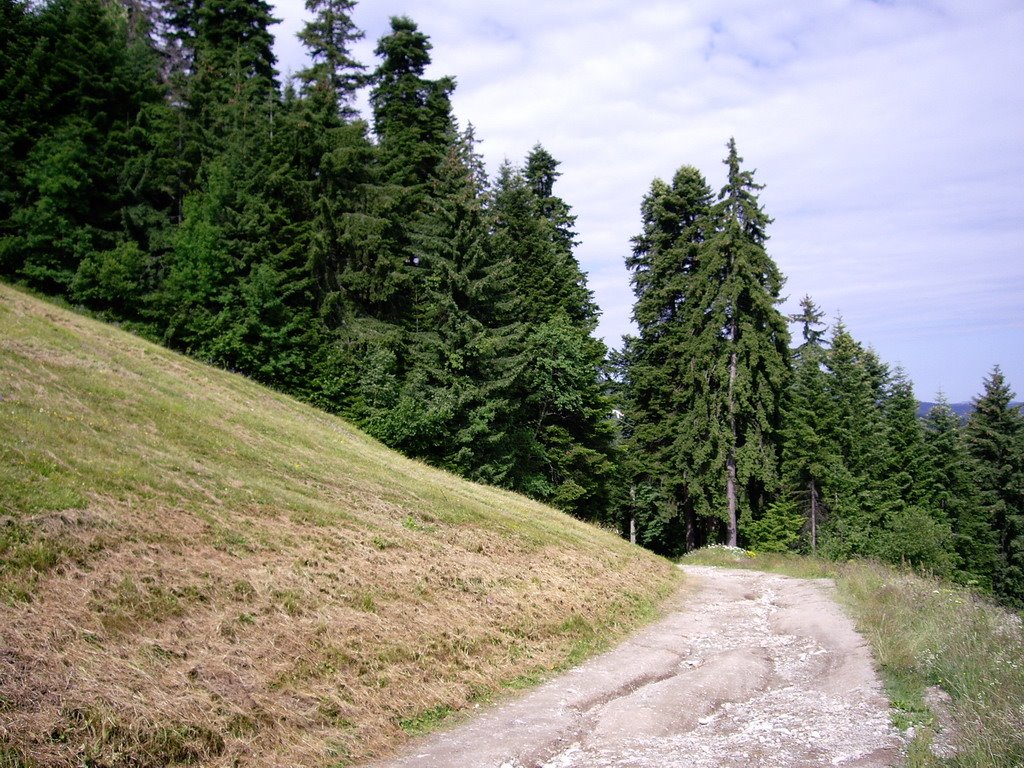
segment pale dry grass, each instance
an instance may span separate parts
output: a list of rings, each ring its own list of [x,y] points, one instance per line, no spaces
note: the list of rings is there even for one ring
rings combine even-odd
[[[412,730],[576,660],[644,621],[673,586],[675,569],[606,533],[514,495],[469,484],[393,454],[336,418],[0,286],[0,686],[0,765],[345,765],[391,749]]]

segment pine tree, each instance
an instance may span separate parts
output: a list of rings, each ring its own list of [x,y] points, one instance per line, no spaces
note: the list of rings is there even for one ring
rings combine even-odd
[[[378,138],[386,177],[391,183],[412,189],[415,195],[427,193],[425,187],[434,176],[457,137],[451,110],[450,97],[456,85],[450,76],[431,81],[423,76],[431,60],[429,52],[432,47],[428,39],[408,17],[392,17],[390,34],[381,38],[374,52],[383,59],[374,74],[370,102],[373,112],[374,131]]]
[[[608,419],[611,406],[600,385],[600,375],[606,354],[604,344],[592,337],[598,315],[584,276],[572,251],[572,209],[554,193],[558,162],[541,148],[535,147],[526,163],[532,163],[532,178],[506,161],[499,170],[489,207],[492,250],[503,278],[516,289],[498,309],[497,326],[502,328],[496,365],[501,383],[499,399],[505,406],[496,419],[505,447],[509,486],[555,504],[579,516],[591,518],[605,515],[609,501],[613,431]]]
[[[275,55],[272,50],[273,38],[270,27],[280,21],[272,16],[272,6],[265,0],[198,0],[194,18],[196,25],[195,44],[196,48],[195,75],[202,82],[202,89],[215,90],[219,87],[229,89],[223,94],[229,97],[234,89],[236,96],[240,81],[256,81],[263,96],[272,95],[278,87]]]
[[[997,365],[984,381],[984,391],[974,404],[974,409],[966,425],[965,436],[968,449],[975,462],[977,485],[980,497],[979,511],[983,514],[988,527],[995,535],[998,547],[998,558],[992,578],[994,593],[1007,603],[1019,607],[1024,606],[1024,450],[1024,418],[1019,407],[1011,406],[1013,393]]]
[[[351,46],[365,36],[355,25],[350,15],[356,4],[354,0],[305,0],[306,10],[314,14],[314,18],[307,22],[298,36],[303,43],[313,63],[298,73],[303,93],[307,98],[322,102],[325,108],[347,120],[357,116],[352,106],[356,91],[365,83],[364,66],[352,57]]]
[[[571,212],[570,206],[562,199],[554,194],[554,185],[562,174],[558,169],[560,163],[538,142],[527,157],[522,173],[534,196],[538,217],[548,223],[548,234],[556,253],[562,254],[567,260],[572,259],[573,248],[578,244],[574,229],[576,218]],[[580,273],[575,279],[575,285],[567,285],[566,310],[572,313],[581,312],[580,320],[591,320],[596,310],[586,290]],[[572,286],[578,290],[572,291]]]
[[[790,547],[801,548],[806,540],[812,552],[817,550],[819,529],[824,512],[822,492],[826,479],[840,460],[830,439],[830,415],[827,381],[823,366],[826,352],[823,336],[825,331],[824,314],[811,298],[805,295],[801,301],[801,312],[789,315],[790,323],[800,323],[802,343],[793,350],[794,373],[783,403],[782,428],[783,441],[782,472],[784,493],[780,502],[789,506],[775,508],[788,510],[772,530],[780,530],[779,526],[799,524],[800,530],[785,533]],[[751,543],[757,548],[764,548],[765,542],[754,536]]]
[[[837,559],[871,554],[876,537],[884,528],[886,494],[882,486],[887,450],[884,422],[880,406],[883,399],[884,370],[876,356],[857,342],[841,319],[835,323],[825,361],[830,418],[828,438],[837,458],[824,484],[823,501],[828,515],[821,533],[820,544],[825,555]]]
[[[992,577],[998,565],[998,545],[994,530],[988,524],[979,500],[973,459],[968,451],[960,419],[940,392],[937,404],[930,409],[924,421],[926,444],[934,470],[930,490],[931,499],[951,526],[958,567],[957,579],[988,592],[992,592]]]
[[[21,53],[4,74],[3,113],[12,122],[3,131],[5,179],[2,201],[4,239],[0,248],[0,269],[43,290],[87,300],[100,308],[136,300],[147,278],[148,266],[142,253],[147,246],[147,231],[157,218],[152,208],[159,198],[157,174],[149,166],[153,151],[147,123],[163,97],[156,81],[156,60],[143,33],[130,29],[124,8],[99,0],[58,0],[11,18],[18,36],[10,50]],[[85,269],[76,286],[76,276],[84,262]]]
[[[911,383],[902,370],[898,368],[890,377],[882,410],[885,428],[885,460],[880,469],[880,489],[885,518],[883,528],[874,544],[874,553],[883,559],[896,563],[906,563],[946,577],[952,576],[956,567],[953,533],[949,519],[935,500],[933,493],[935,469],[924,441],[924,428],[917,416],[918,405]]]
[[[413,243],[422,284],[408,350],[408,372],[395,408],[377,420],[378,437],[404,451],[468,476],[493,478],[489,464],[495,443],[501,441],[492,424],[495,410],[491,398],[491,360],[494,344],[490,317],[496,289],[480,190],[474,175],[472,139],[465,135],[457,146],[453,146],[437,173],[427,207],[412,227]]]
[[[658,519],[680,516],[685,520],[685,549],[722,536],[733,547],[739,542],[739,519],[756,520],[765,514],[770,495],[779,489],[780,411],[789,373],[788,334],[784,317],[776,310],[783,278],[764,248],[768,218],[759,207],[753,173],[743,170],[734,142],[729,140],[728,179],[714,205],[702,176],[693,168],[680,168],[671,187],[657,180],[643,205],[644,232],[634,240],[634,253],[629,261],[637,302],[633,313],[641,333],[626,352],[631,366],[627,377],[630,441],[650,453],[650,467],[644,480],[665,509]]]
[[[182,109],[177,144],[185,165],[181,172],[187,177],[201,177],[202,165],[226,151],[239,134],[263,131],[262,123],[270,121],[279,95],[271,26],[280,21],[272,16],[270,4],[263,0],[195,0],[180,4],[176,24],[195,26],[177,29],[173,34],[184,43],[184,72],[180,72],[174,86],[181,93]],[[193,188],[185,178],[180,193],[185,195]]]
[[[370,239],[352,243],[362,264],[345,272],[355,292],[369,293],[378,310],[370,315],[389,324],[401,336],[397,344],[389,342],[397,355],[398,377],[403,378],[407,366],[406,351],[408,333],[415,333],[419,305],[425,296],[424,275],[418,262],[413,231],[424,209],[432,207],[437,174],[452,147],[457,143],[457,131],[451,111],[450,96],[455,84],[451,78],[428,80],[423,76],[430,59],[431,42],[406,16],[391,19],[391,33],[381,38],[375,51],[383,59],[374,74],[370,99],[377,142],[374,196],[367,206],[370,217],[360,222]]]
[[[883,413],[886,423],[888,454],[884,474],[892,495],[903,503],[929,506],[934,470],[924,443],[924,428],[917,414],[918,402],[913,390],[913,384],[901,368],[897,368],[891,376]]]
[[[0,273],[12,275],[21,257],[2,244],[18,232],[11,220],[13,212],[21,206],[24,165],[35,139],[42,129],[39,123],[44,99],[34,81],[39,69],[28,64],[33,60],[33,50],[39,43],[38,15],[32,12],[27,3],[15,0],[4,0],[0,5]]]
[[[804,332],[805,343],[794,354],[796,361],[793,378],[783,405],[783,450],[782,469],[785,486],[792,502],[802,513],[810,549],[815,552],[818,547],[819,531],[825,511],[824,494],[829,481],[842,461],[831,438],[834,429],[829,398],[827,377],[823,369],[825,351],[816,338]]]
[[[823,347],[823,337],[827,328],[823,320],[825,316],[824,312],[820,309],[809,295],[805,295],[800,301],[801,313],[788,315],[790,322],[800,323],[803,342],[797,347],[794,353],[794,359],[798,361],[803,355],[804,351],[810,349],[814,350],[813,354],[820,352]]]
[[[771,221],[759,206],[752,172],[743,170],[734,140],[728,141],[728,178],[710,214],[714,229],[701,246],[686,319],[693,334],[686,351],[702,384],[695,390],[692,409],[678,438],[688,447],[694,472],[687,482],[687,493],[700,517],[720,517],[725,510],[726,543],[735,547],[739,540],[739,522],[742,516],[758,517],[765,508],[768,494],[778,488],[779,436],[779,412],[789,373],[788,336],[785,319],[777,309],[783,278],[765,250],[766,228]]]
[[[499,168],[491,208],[494,225],[495,250],[510,263],[518,289],[517,305],[511,310],[516,319],[527,322],[545,322],[560,309],[589,333],[596,327],[598,310],[586,285],[586,279],[573,252],[575,234],[571,229],[575,219],[568,204],[553,193],[559,163],[538,145],[531,152],[526,161],[526,170],[515,168],[507,161]]]
[[[701,246],[709,233],[712,193],[700,171],[686,165],[676,172],[670,185],[656,178],[641,205],[643,232],[633,239],[633,253],[626,259],[636,300],[632,314],[640,336],[626,340],[624,378],[626,426],[626,456],[644,458],[631,462],[629,501],[639,522],[641,541],[663,552],[691,549],[704,541],[704,530],[699,530],[687,492],[687,456],[677,438],[690,411],[696,382],[694,369],[685,353],[691,330],[686,320]]]

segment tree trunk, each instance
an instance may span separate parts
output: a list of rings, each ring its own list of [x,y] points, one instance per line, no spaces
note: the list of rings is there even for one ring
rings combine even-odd
[[[730,442],[727,460],[727,470],[726,485],[728,516],[728,546],[734,547],[738,546],[738,533],[736,472],[736,449],[738,441],[734,396],[734,387],[737,374],[737,354],[734,349],[730,354],[729,373],[729,394]],[[735,345],[738,334],[738,329],[734,321],[732,328],[732,340]]]
[[[635,485],[630,485],[630,512],[629,531],[630,543],[636,545],[636,526],[635,503]]]
[[[812,479],[809,484],[810,500],[810,516],[812,552],[816,552],[817,538],[818,501],[815,481]]]

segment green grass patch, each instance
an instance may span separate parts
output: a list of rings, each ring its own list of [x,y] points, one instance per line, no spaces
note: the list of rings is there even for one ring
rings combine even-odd
[[[51,734],[51,740],[79,744],[79,764],[87,766],[128,765],[140,768],[160,768],[164,766],[201,764],[215,758],[224,751],[225,743],[221,735],[201,724],[156,721],[142,718],[129,723],[104,706],[69,707],[64,713],[65,726]],[[110,755],[119,756],[115,763],[107,762]]]
[[[30,762],[24,751],[20,749],[0,741],[0,768],[33,768],[33,763]]]
[[[411,736],[422,735],[436,730],[455,710],[445,704],[423,710],[411,716],[399,719],[399,725],[405,733]]]

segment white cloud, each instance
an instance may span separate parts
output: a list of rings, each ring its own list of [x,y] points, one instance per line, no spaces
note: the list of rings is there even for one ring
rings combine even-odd
[[[622,260],[639,225],[639,202],[655,176],[670,177],[681,164],[697,165],[715,188],[723,181],[724,142],[731,136],[765,188],[761,200],[775,221],[768,248],[786,274],[792,303],[808,292],[830,313],[841,309],[852,331],[890,361],[903,361],[925,397],[941,384],[952,399],[970,398],[992,363],[1000,362],[1011,383],[1024,390],[1024,210],[1018,190],[1024,163],[1024,8],[1017,0],[824,0],[765,3],[761,0],[636,0],[519,1],[418,0],[416,6],[365,0],[355,10],[355,21],[368,32],[358,53],[372,67],[376,39],[387,32],[389,15],[410,14],[434,44],[432,76],[454,75],[459,83],[453,102],[461,123],[473,122],[491,168],[507,157],[518,163],[538,140],[563,164],[558,191],[574,208],[582,241],[578,254],[605,315],[599,332],[613,345],[628,328],[632,297]],[[302,9],[300,0],[278,3],[278,14],[294,20]]]

